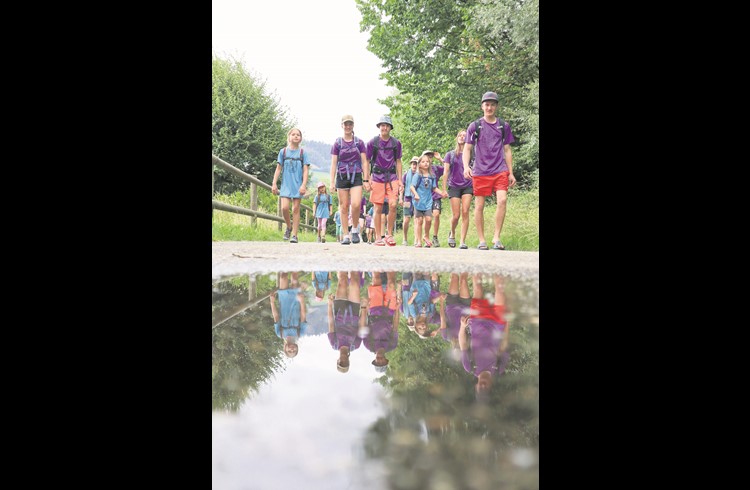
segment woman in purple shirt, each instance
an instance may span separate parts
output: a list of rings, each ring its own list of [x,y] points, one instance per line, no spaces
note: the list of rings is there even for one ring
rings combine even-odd
[[[444,162],[445,173],[448,177],[443,180],[443,191],[446,192],[446,185],[452,213],[450,232],[448,238],[448,245],[452,248],[456,247],[455,233],[460,214],[461,222],[460,249],[467,249],[466,240],[469,224],[469,215],[473,191],[472,178],[464,176],[463,151],[466,135],[466,130],[460,130],[457,135],[455,149],[450,151],[445,155]]]

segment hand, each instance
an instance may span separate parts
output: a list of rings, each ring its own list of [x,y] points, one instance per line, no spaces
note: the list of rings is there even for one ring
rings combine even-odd
[[[442,161],[441,155],[438,151],[434,152],[434,157],[441,161]]]
[[[272,194],[277,195],[279,194],[279,190],[276,185],[277,184],[273,184],[272,187],[271,192],[272,190]]]
[[[513,187],[516,183],[517,182],[515,177],[513,173],[510,173],[508,177],[509,183],[509,187]]]
[[[301,186],[299,190],[299,193],[303,196],[305,195],[307,190],[306,187],[307,186]]]
[[[413,195],[413,199],[417,201],[421,200],[420,199],[419,195]]]
[[[469,167],[465,167],[464,170],[464,178],[468,179],[472,178],[473,174],[472,169]]]
[[[444,198],[448,197],[448,193],[445,191],[441,191],[441,194],[443,198]]]

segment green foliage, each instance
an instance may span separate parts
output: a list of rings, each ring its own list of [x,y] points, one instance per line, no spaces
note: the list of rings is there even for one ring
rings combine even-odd
[[[368,49],[381,59],[387,71],[383,75],[389,84],[397,89],[397,93],[381,101],[390,108],[394,123],[394,135],[403,141],[405,151],[417,154],[428,147],[443,152],[454,147],[456,133],[481,116],[481,94],[489,90],[497,92],[501,100],[498,114],[510,123],[518,142],[514,149],[514,173],[519,180],[524,180],[538,165],[538,0],[469,0],[461,2],[450,0],[355,0],[362,15],[361,31],[369,31]]]
[[[287,119],[286,112],[273,97],[267,94],[265,82],[257,80],[246,71],[241,62],[221,59],[214,56],[212,60],[212,153],[225,161],[263,181],[270,182],[276,167],[276,161],[279,151],[286,143],[286,133],[294,124]],[[227,174],[221,169],[216,169],[215,192],[220,193],[230,193],[238,189],[246,189],[249,184]]]

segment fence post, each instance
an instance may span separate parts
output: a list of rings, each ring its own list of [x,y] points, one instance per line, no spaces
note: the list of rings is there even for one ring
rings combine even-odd
[[[257,186],[255,183],[251,183],[251,204],[250,209],[257,212],[258,206],[257,208],[258,192]],[[255,227],[257,218],[255,216],[251,216],[251,220],[250,221],[251,227]],[[254,174],[253,177],[257,177]]]
[[[305,210],[305,224],[308,224],[309,216],[309,212],[306,208]],[[304,227],[303,230],[304,232]]]

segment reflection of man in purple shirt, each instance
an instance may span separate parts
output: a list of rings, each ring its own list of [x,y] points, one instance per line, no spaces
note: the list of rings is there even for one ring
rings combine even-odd
[[[478,399],[485,400],[493,384],[493,379],[503,373],[507,365],[509,357],[507,352],[508,342],[508,327],[505,317],[505,298],[502,277],[498,274],[492,275],[495,289],[494,296],[494,304],[484,297],[482,285],[482,274],[473,274],[473,295],[470,315],[461,316],[459,332],[459,341],[464,369],[477,377],[476,393]]]
[[[384,372],[389,361],[384,355],[398,346],[398,326],[400,318],[400,309],[402,301],[402,290],[395,290],[396,301],[383,302],[382,298],[387,295],[375,295],[374,306],[369,306],[369,299],[363,302],[368,311],[368,321],[369,331],[363,342],[366,348],[377,355],[372,362],[377,372]],[[395,272],[387,272],[387,285],[391,290],[395,289]],[[379,287],[379,274],[375,273],[372,286]],[[368,291],[371,295],[374,291]]]

